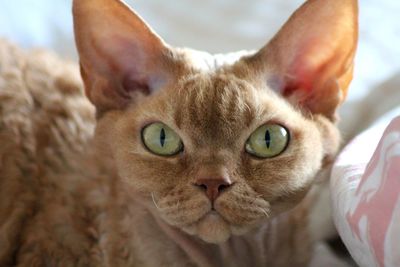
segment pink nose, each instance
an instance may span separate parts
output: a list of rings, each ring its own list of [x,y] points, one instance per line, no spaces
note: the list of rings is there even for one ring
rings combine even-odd
[[[212,201],[213,201],[219,196],[222,191],[229,187],[232,183],[228,177],[221,177],[217,178],[200,178],[196,180],[195,185],[199,187],[204,190],[208,198]]]

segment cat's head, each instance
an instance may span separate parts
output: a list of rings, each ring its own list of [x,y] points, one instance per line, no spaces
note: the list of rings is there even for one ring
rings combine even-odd
[[[76,41],[80,57],[81,69],[87,96],[96,107],[98,114],[97,136],[99,143],[114,162],[118,172],[133,194],[142,194],[156,214],[166,222],[208,242],[222,242],[234,234],[239,234],[280,213],[293,207],[301,201],[323,165],[333,159],[339,144],[339,133],[334,125],[336,108],[344,99],[352,76],[353,62],[357,39],[357,0],[309,0],[295,13],[272,40],[259,51],[242,56],[218,57],[190,50],[170,47],[145,24],[141,18],[118,0],[74,0],[74,18]]]

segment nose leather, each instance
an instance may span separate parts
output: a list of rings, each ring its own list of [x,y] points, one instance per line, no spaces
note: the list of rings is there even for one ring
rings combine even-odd
[[[208,178],[199,178],[195,181],[195,185],[199,187],[204,190],[207,196],[212,202],[216,200],[216,199],[224,189],[228,188],[232,183],[228,176],[220,176],[222,177]]]

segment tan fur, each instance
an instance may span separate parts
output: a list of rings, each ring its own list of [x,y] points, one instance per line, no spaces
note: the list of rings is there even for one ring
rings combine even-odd
[[[0,47],[0,143],[0,266],[294,266],[306,266],[313,256],[314,236],[310,231],[309,214],[318,192],[311,189],[315,180],[331,162],[339,145],[339,134],[334,124],[332,115],[342,100],[341,88],[319,85],[317,92],[302,96],[305,102],[294,102],[298,95],[282,97],[284,88],[272,88],[265,82],[278,73],[270,72],[274,64],[264,65],[265,53],[248,53],[243,59],[238,54],[219,62],[213,56],[185,49],[172,49],[155,36],[141,20],[118,1],[75,1],[74,11],[76,35],[86,93],[97,109],[97,125],[93,135],[95,110],[85,98],[76,67],[42,53],[26,54],[2,41]],[[250,133],[266,122],[278,123],[289,129],[291,138],[288,148],[280,156],[265,160],[257,159],[244,152],[244,145]],[[141,130],[147,123],[161,121],[173,129],[182,138],[185,148],[184,153],[168,158],[154,155],[144,148],[141,139]],[[215,211],[211,211],[211,203],[202,190],[192,184],[201,172],[216,176],[225,173],[234,183],[214,201]],[[136,25],[135,39],[123,34],[133,47],[114,42],[125,29],[132,31],[131,24]],[[318,108],[315,96],[332,95],[330,108]],[[335,80],[346,74],[336,70],[324,72],[324,79]],[[93,22],[100,22],[103,15],[107,18],[100,35],[89,25]],[[114,38],[105,46],[101,39],[107,34],[107,26],[114,30]],[[126,54],[119,49],[121,44],[135,55],[135,64],[126,60]],[[120,27],[112,27],[114,19]],[[286,41],[285,32],[280,42]]]
[[[1,97],[2,105],[1,156],[2,160],[1,177],[1,249],[0,265],[41,266],[48,264],[52,266],[190,266],[182,249],[158,226],[151,213],[158,211],[148,196],[144,202],[152,208],[145,208],[137,204],[115,173],[100,166],[96,159],[74,161],[74,154],[89,149],[87,142],[91,135],[94,123],[92,106],[85,100],[75,66],[67,67],[64,63],[45,53],[31,53],[27,55],[3,41],[1,45],[2,57],[2,80]],[[295,238],[303,245],[307,237],[305,225],[293,226],[306,215],[306,210],[300,206],[298,211],[280,216],[279,221],[251,231],[248,235],[233,238],[219,248],[194,240],[192,246],[204,248],[204,258],[214,255],[213,266],[217,266],[223,261],[227,261],[226,266],[243,266],[249,262],[272,263],[279,266],[296,266],[294,262],[302,263],[308,260],[310,253],[308,246],[294,246],[291,251],[287,246],[288,241]],[[237,224],[228,231],[240,233],[247,225],[274,212],[263,199],[252,200],[258,193],[271,194],[272,192],[255,192],[248,185],[237,186],[237,193],[221,198],[219,206],[226,210],[226,217]],[[201,209],[194,210],[188,214],[184,210],[209,205],[205,197],[194,191],[182,182],[181,188],[177,187],[170,191],[160,188],[156,195],[157,206],[168,221],[178,226],[184,222],[182,216],[176,223],[168,214],[180,213],[187,214],[189,222],[197,219],[193,212],[200,213]],[[210,92],[197,103],[214,102],[221,115],[239,119],[239,115],[256,110],[255,106],[249,102],[247,107],[238,103],[240,92],[235,83],[222,74],[217,74],[213,81],[203,76],[200,86],[206,86],[211,82],[221,84],[216,89],[231,96],[227,100],[235,104],[230,110],[225,110],[213,96],[215,92]],[[113,114],[108,115],[98,123],[98,142],[103,143],[102,124],[108,128],[133,126],[132,119],[140,120],[135,111],[151,118],[152,114],[140,112],[144,105],[138,110],[132,110],[117,121],[113,121]],[[211,158],[206,150],[191,160],[201,165],[202,158],[211,165],[236,160],[227,155],[212,152]],[[151,181],[151,173],[138,173],[147,164],[157,167],[157,159],[149,156],[136,164],[138,170],[131,170],[144,180]],[[189,79],[182,83],[180,102],[173,104],[189,107],[193,105],[191,95],[185,94],[184,87],[193,80]],[[269,191],[280,191],[280,195],[290,194],[290,188],[280,185],[276,188],[271,184]],[[128,160],[135,160],[135,151],[129,148],[141,148],[132,144],[124,149],[130,154]],[[185,123],[190,129],[194,118],[181,119],[181,128]],[[169,174],[164,172],[164,181],[154,181],[168,186],[165,176],[180,178],[174,173]],[[213,143],[222,146],[230,143],[222,136]],[[177,110],[168,107],[173,114],[164,114],[173,121]],[[212,125],[219,116],[214,116],[203,122]],[[238,258],[224,258],[224,253],[238,254]],[[252,253],[243,253],[240,248],[244,243]],[[186,172],[197,171],[187,166],[182,176],[190,177]],[[238,170],[236,180],[242,179],[238,173],[252,171],[251,169]],[[168,206],[176,206],[180,211],[168,210]],[[135,129],[118,129],[128,134]],[[175,201],[183,201],[190,200],[185,204],[176,205]],[[141,187],[156,186],[142,182]],[[197,114],[205,118],[212,114]],[[152,116],[159,116],[157,109]],[[165,168],[160,161],[158,168]],[[276,258],[269,255],[283,254]],[[189,135],[197,135],[195,129]],[[230,198],[240,200],[231,203]],[[48,65],[43,65],[43,61],[49,61]],[[250,168],[261,168],[257,164]],[[260,240],[253,243],[255,237]],[[166,91],[163,96],[170,96]],[[293,147],[294,152],[300,148]],[[186,238],[186,234],[178,233]],[[238,138],[233,134],[232,139]]]
[[[51,195],[53,189],[56,193],[62,175],[72,168],[71,154],[82,153],[85,149],[87,141],[92,136],[94,125],[94,109],[86,99],[82,97],[82,87],[76,66],[70,63],[61,61],[53,55],[41,51],[37,51],[26,54],[2,39],[0,47],[0,100],[1,104],[0,129],[0,202],[0,266],[9,266],[15,263],[14,259],[28,256],[28,247],[27,240],[32,244],[36,235],[40,237],[40,231],[45,232],[45,228],[35,228],[33,221],[38,219],[42,216],[40,210],[49,208],[53,212],[59,211],[51,208],[52,200],[47,204],[45,194],[52,198],[60,198],[57,194]],[[29,261],[18,260],[22,266],[27,265]],[[28,228],[34,228],[31,233]],[[48,219],[43,218],[44,222]]]

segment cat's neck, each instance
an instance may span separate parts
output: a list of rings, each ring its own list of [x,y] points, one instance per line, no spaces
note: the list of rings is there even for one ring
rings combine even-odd
[[[189,258],[198,266],[211,267],[219,265],[215,265],[215,259],[211,259],[205,244],[196,238],[187,234],[180,230],[169,225],[156,215],[153,214],[153,217],[162,231],[166,234],[165,235],[184,251]]]

